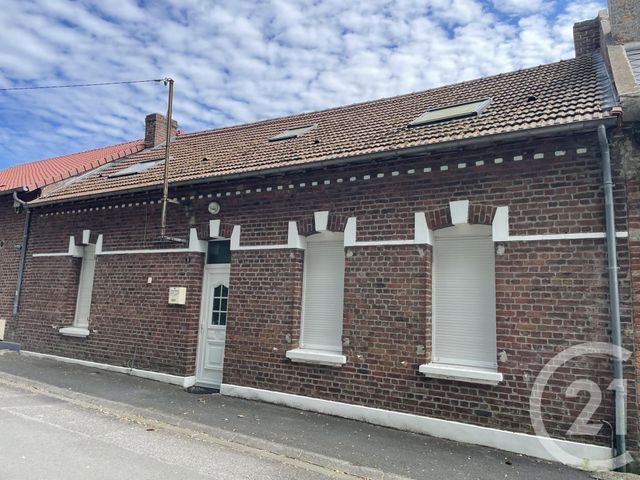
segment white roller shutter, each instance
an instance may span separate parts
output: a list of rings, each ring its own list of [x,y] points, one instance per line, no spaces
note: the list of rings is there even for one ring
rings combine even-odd
[[[301,348],[325,350],[336,352],[342,352],[342,327],[345,255],[343,239],[330,241],[313,239],[309,239],[305,253],[302,331]]]
[[[466,230],[454,227],[436,237],[434,248],[433,305],[433,362],[440,363],[492,368],[496,368],[495,281],[495,260],[494,245],[490,236],[486,235],[481,227],[466,226]],[[481,232],[482,236],[470,236]],[[457,231],[458,235],[451,235]]]
[[[95,267],[96,260],[95,253],[95,245],[86,245],[84,249],[83,257],[80,276],[75,317],[74,326],[83,328],[87,328],[89,324],[89,319],[94,279]]]

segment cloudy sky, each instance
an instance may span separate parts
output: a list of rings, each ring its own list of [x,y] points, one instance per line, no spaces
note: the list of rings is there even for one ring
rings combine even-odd
[[[0,15],[0,88],[25,86],[118,81],[171,77],[175,79],[175,117],[183,130],[194,131],[395,95],[573,57],[572,26],[575,21],[594,18],[607,0],[115,0],[3,0]],[[15,164],[142,137],[145,114],[166,110],[166,88],[160,83],[119,86],[10,92],[0,91],[0,168]]]

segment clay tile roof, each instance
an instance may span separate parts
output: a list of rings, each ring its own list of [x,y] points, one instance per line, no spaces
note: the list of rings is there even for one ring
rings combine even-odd
[[[144,148],[144,140],[136,140],[128,142],[104,147],[17,165],[5,169],[0,171],[0,192],[17,189],[22,187],[32,190],[66,179],[127,155],[138,152]]]
[[[602,97],[598,74],[602,61],[601,57],[588,55],[577,58],[415,93],[316,112],[181,135],[171,145],[170,182],[186,182],[209,178],[213,179],[233,174],[265,173],[270,169],[310,164],[331,159],[342,159],[370,153],[391,151],[406,147],[432,145],[448,141],[479,137],[534,128],[598,119],[610,116]],[[113,177],[109,175],[139,162],[162,157],[164,150],[144,150],[119,162],[115,162],[102,171],[78,180],[40,200],[45,201],[155,187],[162,183],[164,166],[160,163],[136,175]],[[492,102],[481,116],[411,128],[406,125],[426,110],[491,97]],[[270,138],[288,129],[317,123],[315,128],[298,138],[269,143]]]

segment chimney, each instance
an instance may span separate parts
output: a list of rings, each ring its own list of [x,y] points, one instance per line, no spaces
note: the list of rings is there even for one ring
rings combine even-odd
[[[613,43],[619,45],[635,42],[640,42],[640,0],[609,0],[609,13]]]
[[[166,132],[167,120],[165,116],[159,113],[154,113],[146,116],[145,121],[145,129],[144,148],[152,148],[166,141]],[[176,137],[178,122],[172,119],[171,132],[171,137]]]
[[[573,29],[574,44],[576,57],[590,54],[600,49],[600,22],[598,17],[594,19],[580,22],[574,24]]]

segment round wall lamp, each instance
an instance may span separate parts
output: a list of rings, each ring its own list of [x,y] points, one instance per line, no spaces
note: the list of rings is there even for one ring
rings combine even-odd
[[[217,202],[210,202],[208,206],[208,212],[212,215],[214,215],[220,212],[220,204]]]

